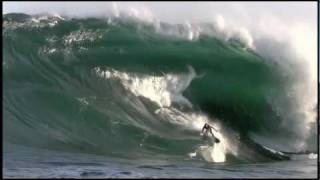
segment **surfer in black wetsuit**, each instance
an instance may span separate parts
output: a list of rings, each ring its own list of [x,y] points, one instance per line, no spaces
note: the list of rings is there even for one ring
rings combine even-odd
[[[202,129],[202,133],[206,132],[205,133],[207,136],[209,132],[210,134],[211,132],[212,137],[214,137],[215,141],[215,143],[219,143],[221,141],[216,137],[215,137],[212,131],[213,128],[216,132],[217,130],[215,128],[207,123],[206,122]]]

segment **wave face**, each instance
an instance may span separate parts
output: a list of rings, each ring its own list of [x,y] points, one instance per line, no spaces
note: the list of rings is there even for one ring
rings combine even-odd
[[[265,139],[276,136],[282,140],[281,145],[291,147],[299,133],[293,130],[282,115],[284,111],[289,113],[295,111],[290,97],[285,94],[291,77],[287,77],[277,65],[263,58],[248,47],[242,39],[237,37],[224,39],[212,24],[200,24],[201,31],[196,31],[190,26],[160,22],[153,24],[126,18],[93,18],[71,19],[54,16],[31,16],[24,14],[8,14],[3,16],[3,53],[3,78],[4,88],[3,96],[4,138],[5,142],[50,149],[129,157],[147,156],[160,158],[169,157],[185,158],[189,154],[191,158],[200,157],[211,162],[220,162],[238,160],[252,161],[274,159],[286,159],[281,155],[269,151],[251,140],[252,133]],[[215,134],[222,142],[213,146],[199,136],[202,127],[205,122],[209,122],[219,130]],[[272,99],[280,99],[281,105],[275,103]]]

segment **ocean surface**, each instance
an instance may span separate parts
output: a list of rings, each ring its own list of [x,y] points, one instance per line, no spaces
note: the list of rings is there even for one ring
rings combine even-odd
[[[182,159],[178,158],[164,159],[150,158],[146,159],[142,157],[130,158],[122,158],[76,153],[68,153],[56,151],[52,151],[30,148],[17,145],[11,145],[4,152],[4,158],[3,177],[12,178],[22,177],[29,178],[249,178],[317,178],[317,163],[316,159],[304,159],[288,161],[261,163],[210,163],[199,160],[193,160],[189,158]]]
[[[3,177],[66,178],[92,177],[131,178],[240,178],[252,177],[273,178],[317,178],[317,141],[316,104],[310,101],[303,101],[305,94],[300,91],[307,82],[304,70],[301,65],[292,62],[282,54],[277,56],[279,52],[287,52],[276,49],[270,57],[258,50],[267,43],[260,43],[260,48],[253,48],[251,39],[241,34],[224,33],[218,25],[210,23],[186,24],[173,24],[160,21],[148,22],[126,16],[114,17],[79,18],[63,17],[56,15],[31,15],[14,13],[3,15],[3,108],[4,152]],[[215,127],[214,135],[222,142],[214,144],[210,139],[201,138],[200,132],[205,122]]]

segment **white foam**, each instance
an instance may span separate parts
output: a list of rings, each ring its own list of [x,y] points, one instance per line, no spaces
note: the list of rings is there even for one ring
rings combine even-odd
[[[223,145],[219,143],[217,143],[212,146],[214,147],[208,147],[202,150],[201,154],[207,161],[212,162],[225,162],[226,157],[225,154],[225,150]]]
[[[313,153],[310,153],[308,156],[309,159],[317,159],[318,157],[318,155]]]
[[[220,14],[216,16],[215,23],[218,29],[218,30],[223,31],[224,30],[226,25],[225,24],[225,20],[222,15],[221,16]]]
[[[256,52],[271,62],[277,63],[277,67],[282,71],[282,75],[289,77],[288,84],[286,88],[286,94],[282,94],[281,97],[269,97],[269,100],[273,107],[282,118],[283,120],[280,126],[296,133],[296,138],[298,141],[293,140],[296,152],[297,151],[304,149],[308,146],[306,142],[310,135],[311,124],[316,121],[317,87],[317,53],[316,32],[306,24],[302,22],[294,24],[287,24],[279,19],[271,15],[260,18],[261,20],[256,27],[260,33],[253,36],[256,38]],[[290,103],[292,107],[291,109],[284,105],[283,98],[281,98],[287,96],[286,103]]]
[[[189,153],[189,156],[193,158],[194,157],[198,156],[202,158],[208,162],[213,162],[218,163],[225,162],[226,158],[226,150],[223,144],[220,142],[221,143],[216,143],[212,146],[206,145],[198,147],[198,148],[195,152],[191,153]]]
[[[85,97],[82,98],[78,97],[80,98],[76,98],[81,104],[85,106],[89,105],[89,103]]]
[[[134,73],[121,72],[113,69],[102,71],[98,68],[96,68],[97,73],[104,77],[108,79],[119,79],[126,89],[127,89],[133,93],[137,96],[142,96],[147,98],[153,101],[159,105],[159,107],[169,107],[174,102],[180,103],[187,106],[192,107],[191,103],[182,95],[182,92],[188,87],[192,80],[196,75],[193,68],[189,67],[189,73],[185,74],[166,74],[163,76],[153,76]]]
[[[94,41],[102,38],[101,32],[98,30],[94,31],[90,30],[76,30],[78,31],[74,31],[67,35],[63,37],[65,44],[70,44],[74,42],[89,41],[93,42]]]
[[[120,15],[120,14],[117,3],[113,2],[112,3],[112,13],[115,17],[119,17]]]
[[[122,17],[128,18],[130,19],[137,20],[148,23],[153,23],[155,20],[154,14],[146,7],[141,5],[139,6],[133,6],[135,5],[127,6],[121,6],[117,5],[120,3],[112,2],[111,9],[112,15],[117,18]]]

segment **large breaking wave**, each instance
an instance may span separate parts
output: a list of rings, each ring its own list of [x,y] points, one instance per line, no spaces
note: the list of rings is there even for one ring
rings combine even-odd
[[[88,18],[71,18],[56,16],[31,16],[24,14],[8,14],[3,16],[3,98],[4,138],[5,142],[50,149],[128,157],[187,158],[202,158],[210,162],[219,162],[239,160],[250,161],[277,159],[286,159],[290,157],[279,151],[316,151],[315,101],[304,101],[300,99],[316,98],[312,95],[314,88],[307,98],[301,91],[307,76],[298,64],[281,62],[277,62],[277,57],[267,48],[261,53],[263,42],[253,47],[253,40],[249,33],[243,29],[238,32],[226,33],[218,23],[188,24],[173,24],[157,21],[148,22],[128,17]],[[199,134],[205,121],[216,127],[219,131],[214,133],[222,142],[214,145],[202,140]],[[307,85],[313,88],[317,85]]]

